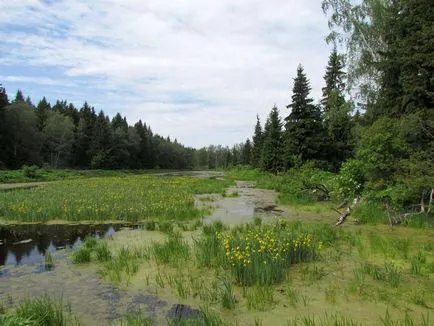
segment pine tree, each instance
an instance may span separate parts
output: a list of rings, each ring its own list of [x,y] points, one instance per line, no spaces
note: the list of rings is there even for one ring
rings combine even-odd
[[[292,103],[287,106],[292,111],[285,120],[285,131],[284,138],[285,144],[284,159],[286,167],[296,166],[310,160],[321,160],[324,155],[322,152],[325,133],[322,122],[321,112],[318,106],[313,104],[313,99],[308,96],[311,89],[310,84],[304,72],[303,68],[300,64],[297,70],[297,76],[294,80]]]
[[[258,114],[257,116],[257,120],[254,133],[252,140],[253,140],[252,149],[252,159],[251,157],[252,166],[256,168],[260,167],[262,150],[263,148],[263,135],[261,123]]]
[[[334,107],[339,106],[345,103],[344,93],[345,87],[344,78],[345,80],[344,64],[343,57],[337,53],[336,46],[330,55],[324,78],[326,87],[322,88],[323,96],[321,102],[323,108],[326,115],[329,110]]]
[[[242,164],[245,165],[251,165],[252,153],[252,147],[250,139],[247,139],[243,146],[242,153]]]
[[[8,97],[6,91],[6,89],[0,83],[0,110],[7,106],[9,103]]]
[[[43,97],[43,98],[38,104],[36,107],[37,125],[37,130],[42,131],[45,127],[48,116],[48,112],[52,109],[50,105],[47,101],[45,97]]]
[[[352,155],[352,125],[350,113],[351,109],[350,105],[345,100],[344,93],[345,85],[344,81],[345,75],[344,70],[343,57],[338,54],[336,48],[334,48],[329,58],[328,64],[324,78],[325,82],[325,87],[321,90],[323,91],[322,106],[324,111],[325,125],[328,135],[328,139],[327,154],[325,158],[330,164],[332,170],[337,171],[342,163]]]
[[[15,97],[14,103],[21,103],[25,102],[24,96],[21,90],[18,90]]]
[[[282,170],[283,165],[282,158],[282,123],[279,116],[279,112],[276,106],[274,106],[271,111],[265,124],[264,137],[263,149],[261,159],[261,168],[266,171],[277,173]]]
[[[7,94],[5,89],[0,83],[0,168],[4,167],[6,164],[7,147],[8,145],[6,144],[7,140],[6,134],[5,115],[6,108],[9,104],[9,102]]]

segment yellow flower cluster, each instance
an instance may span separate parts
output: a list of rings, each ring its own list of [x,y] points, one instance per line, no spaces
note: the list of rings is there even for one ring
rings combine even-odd
[[[256,263],[262,264],[273,263],[290,263],[294,261],[299,260],[306,255],[311,253],[316,249],[321,247],[321,242],[315,247],[312,234],[299,234],[296,236],[292,234],[291,230],[284,230],[273,226],[263,230],[251,230],[243,234],[229,234],[223,235],[218,232],[217,237],[221,241],[224,247],[227,260],[231,266],[242,266],[246,267],[251,264]]]

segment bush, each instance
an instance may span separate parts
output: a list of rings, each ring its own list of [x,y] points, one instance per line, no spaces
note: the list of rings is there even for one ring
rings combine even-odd
[[[339,175],[335,176],[334,193],[335,197],[339,199],[349,199],[354,198],[361,195],[365,181],[363,170],[362,162],[357,160],[349,160],[342,165]]]
[[[35,179],[39,177],[39,172],[38,174],[39,167],[35,165],[29,166],[25,165],[22,167],[24,176],[28,178]]]

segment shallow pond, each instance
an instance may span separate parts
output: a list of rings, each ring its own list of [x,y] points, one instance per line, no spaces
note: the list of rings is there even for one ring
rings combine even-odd
[[[0,266],[4,266],[3,271],[9,266],[24,265],[36,265],[41,264],[44,260],[44,256],[47,251],[52,253],[67,248],[73,248],[79,245],[86,236],[91,236],[102,237],[112,235],[117,231],[123,228],[137,228],[137,225],[125,224],[53,224],[51,225],[37,224],[22,225],[12,225],[0,226]]]

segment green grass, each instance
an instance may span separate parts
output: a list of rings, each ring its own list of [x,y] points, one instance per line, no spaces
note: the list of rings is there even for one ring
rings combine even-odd
[[[224,279],[222,283],[221,296],[221,300],[222,306],[223,308],[231,310],[235,308],[235,304],[236,302],[235,297],[233,291],[232,280],[228,279]]]
[[[107,246],[107,244],[101,241],[95,248],[96,257],[99,262],[106,262],[112,259],[112,255],[110,251]]]
[[[275,303],[274,294],[274,288],[270,286],[255,286],[246,290],[246,295],[245,295],[247,302],[247,306],[249,310],[255,310],[264,311],[268,310],[273,307]]]
[[[47,296],[43,296],[39,298],[27,298],[14,310],[4,315],[0,315],[0,325],[17,326],[25,325],[44,326],[60,326],[79,325],[78,319],[72,315],[71,311],[64,308],[64,305],[62,301],[56,301]]]
[[[190,253],[190,249],[183,239],[181,233],[170,233],[168,239],[163,243],[153,243],[152,250],[154,258],[158,264],[169,264],[176,265],[181,262],[185,263],[189,259]]]
[[[195,208],[193,195],[198,194],[220,192],[232,183],[228,181],[188,177],[152,176],[145,175],[129,176],[120,177],[108,177],[61,181],[47,184],[37,188],[15,190],[11,192],[0,192],[0,220],[20,222],[43,222],[53,220],[78,221],[111,221],[118,220],[129,221],[152,220],[175,220],[180,221],[202,217],[205,213],[205,209]]]
[[[51,270],[54,266],[54,262],[53,257],[51,253],[47,251],[44,256],[44,261],[45,269],[47,270]]]
[[[385,224],[389,223],[387,212],[385,210],[380,204],[376,203],[364,202],[355,207],[351,215],[356,219],[362,224]]]
[[[36,182],[53,181],[88,178],[102,177],[124,177],[134,175],[150,174],[154,173],[169,172],[174,170],[147,169],[149,170],[84,170],[62,169],[49,169],[34,167],[30,167],[30,168],[14,170],[0,170],[0,183],[13,183]]]
[[[91,257],[92,249],[88,248],[84,246],[81,246],[81,247],[74,251],[72,255],[72,260],[74,264],[83,264],[91,262]]]
[[[147,249],[140,247],[121,247],[111,258],[103,263],[100,267],[98,271],[100,275],[112,282],[116,284],[122,284],[129,285],[132,276],[134,276],[139,270],[140,265],[144,262],[150,259],[150,257]]]

